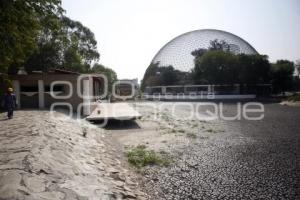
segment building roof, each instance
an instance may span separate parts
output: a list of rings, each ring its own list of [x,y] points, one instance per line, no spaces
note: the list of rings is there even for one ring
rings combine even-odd
[[[49,73],[53,73],[66,74],[75,74],[79,75],[80,73],[72,71],[60,69],[52,69],[54,70],[49,70],[48,74]]]

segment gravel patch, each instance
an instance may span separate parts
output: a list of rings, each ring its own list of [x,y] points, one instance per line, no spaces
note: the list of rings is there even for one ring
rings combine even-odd
[[[143,183],[146,190],[154,199],[248,199],[300,199],[299,193],[300,189],[300,125],[300,108],[283,106],[278,104],[265,104],[265,116],[263,120],[257,121],[240,120],[230,121],[215,120],[207,122],[171,118],[170,109],[164,110],[163,118],[157,121],[157,126],[161,127],[156,131],[156,137],[161,137],[167,133],[157,134],[157,132],[165,132],[162,130],[175,128],[175,132],[168,135],[182,135],[178,128],[184,132],[193,132],[197,137],[190,137],[186,140],[182,140],[181,145],[172,139],[158,145],[150,143],[160,141],[148,139],[148,145],[157,151],[164,145],[166,151],[174,155],[174,160],[170,167],[146,167],[144,173],[145,179]],[[141,127],[148,121],[154,121],[150,113],[140,105],[139,107],[145,116],[144,121],[139,122]],[[227,116],[235,114],[235,104],[225,104],[224,109]],[[182,114],[186,111],[182,107]]]

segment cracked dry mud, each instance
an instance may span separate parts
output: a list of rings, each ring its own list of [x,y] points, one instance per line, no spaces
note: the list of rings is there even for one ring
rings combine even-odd
[[[174,164],[168,168],[149,168],[146,173],[150,181],[146,181],[145,185],[149,193],[154,194],[153,199],[256,199],[300,199],[300,128],[299,124],[300,120],[300,109],[295,107],[288,107],[275,104],[265,104],[265,116],[263,120],[255,121],[242,120],[234,121],[228,121],[216,120],[211,122],[214,130],[209,133],[209,137],[204,138],[200,137],[206,132],[200,129],[197,134],[197,138],[187,146],[180,150],[180,155],[174,160]],[[224,108],[226,116],[232,116],[235,112],[235,104],[226,104]],[[184,126],[182,128],[187,131],[192,130],[188,127]],[[223,131],[216,130],[221,126]]]
[[[85,122],[79,123],[75,120],[71,119],[60,113],[55,112],[55,117],[51,117],[49,112],[45,111],[24,111],[15,112],[15,117],[11,120],[4,120],[4,113],[1,114],[0,129],[0,200],[40,200],[53,199],[58,200],[63,199],[68,200],[101,199],[145,199],[146,195],[140,191],[134,175],[123,167],[120,160],[121,158],[119,154],[110,142],[106,139],[102,129],[93,126]],[[87,131],[87,137],[83,137],[82,126],[85,126]]]
[[[153,118],[154,113],[152,108],[143,104],[135,106],[143,114],[143,119],[105,129],[101,129],[87,123],[80,124],[62,114],[56,113],[56,118],[49,118],[49,112],[43,111],[17,111],[14,120],[0,121],[0,199],[105,199],[184,199],[300,199],[300,193],[300,148],[300,107],[289,107],[276,104],[265,104],[265,119],[258,121],[224,121],[216,119],[208,122],[195,119],[186,120],[183,116],[188,116],[186,108],[178,106],[179,117],[173,118],[170,112],[170,105],[160,112],[161,117],[157,119]],[[170,155],[172,159],[171,165],[167,167],[148,166],[144,168],[143,177],[134,173],[123,163],[122,147],[143,144],[159,153],[164,152]],[[230,116],[235,113],[234,103],[224,105],[225,114]],[[87,139],[82,136],[82,127],[87,127]],[[204,114],[205,106],[199,113]],[[141,189],[148,194],[142,193]]]
[[[263,120],[255,121],[243,120],[227,121],[217,119],[207,122],[194,119],[187,119],[183,116],[189,116],[187,106],[177,106],[178,117],[174,117],[171,113],[172,109],[172,103],[166,103],[159,113],[162,117],[155,119],[153,109],[145,104],[137,104],[137,109],[143,114],[143,118],[137,121],[139,129],[133,129],[129,132],[121,130],[117,132],[114,130],[110,133],[124,145],[131,146],[138,144],[143,144],[157,152],[167,152],[173,159],[170,167],[146,167],[144,173],[145,179],[143,185],[152,199],[167,199],[171,200],[182,199],[289,199],[300,199],[300,123],[300,108],[284,106],[277,104],[265,104],[265,116]],[[224,105],[224,115],[233,116],[236,112],[236,104],[229,103]],[[199,111],[202,115],[206,109],[211,109],[211,106],[204,107]],[[191,103],[194,108],[196,103]],[[163,104],[153,102],[153,104]]]

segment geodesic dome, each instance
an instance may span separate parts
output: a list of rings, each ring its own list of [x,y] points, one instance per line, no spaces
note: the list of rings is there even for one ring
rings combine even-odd
[[[257,51],[247,42],[241,38],[231,33],[219,30],[209,29],[203,29],[185,33],[175,38],[162,47],[152,60],[152,63],[160,62],[160,66],[167,66],[172,65],[175,69],[186,72],[191,70],[194,66],[194,56],[191,55],[191,52],[197,49],[202,48],[209,48],[210,42],[217,39],[219,41],[225,41],[230,47],[230,51],[235,54],[242,54],[240,53],[249,54],[257,54]]]

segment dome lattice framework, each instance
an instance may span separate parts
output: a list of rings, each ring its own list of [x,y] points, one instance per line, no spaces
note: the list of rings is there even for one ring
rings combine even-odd
[[[242,54],[240,53],[249,54],[257,54],[257,51],[247,42],[241,38],[231,33],[219,30],[209,29],[203,29],[185,33],[175,38],[162,47],[152,60],[152,63],[160,62],[160,66],[167,66],[172,65],[176,69],[182,71],[190,71],[194,66],[194,56],[191,55],[191,52],[200,48],[209,49],[211,41],[216,40],[221,41],[225,41],[230,47],[230,51],[235,54]]]

